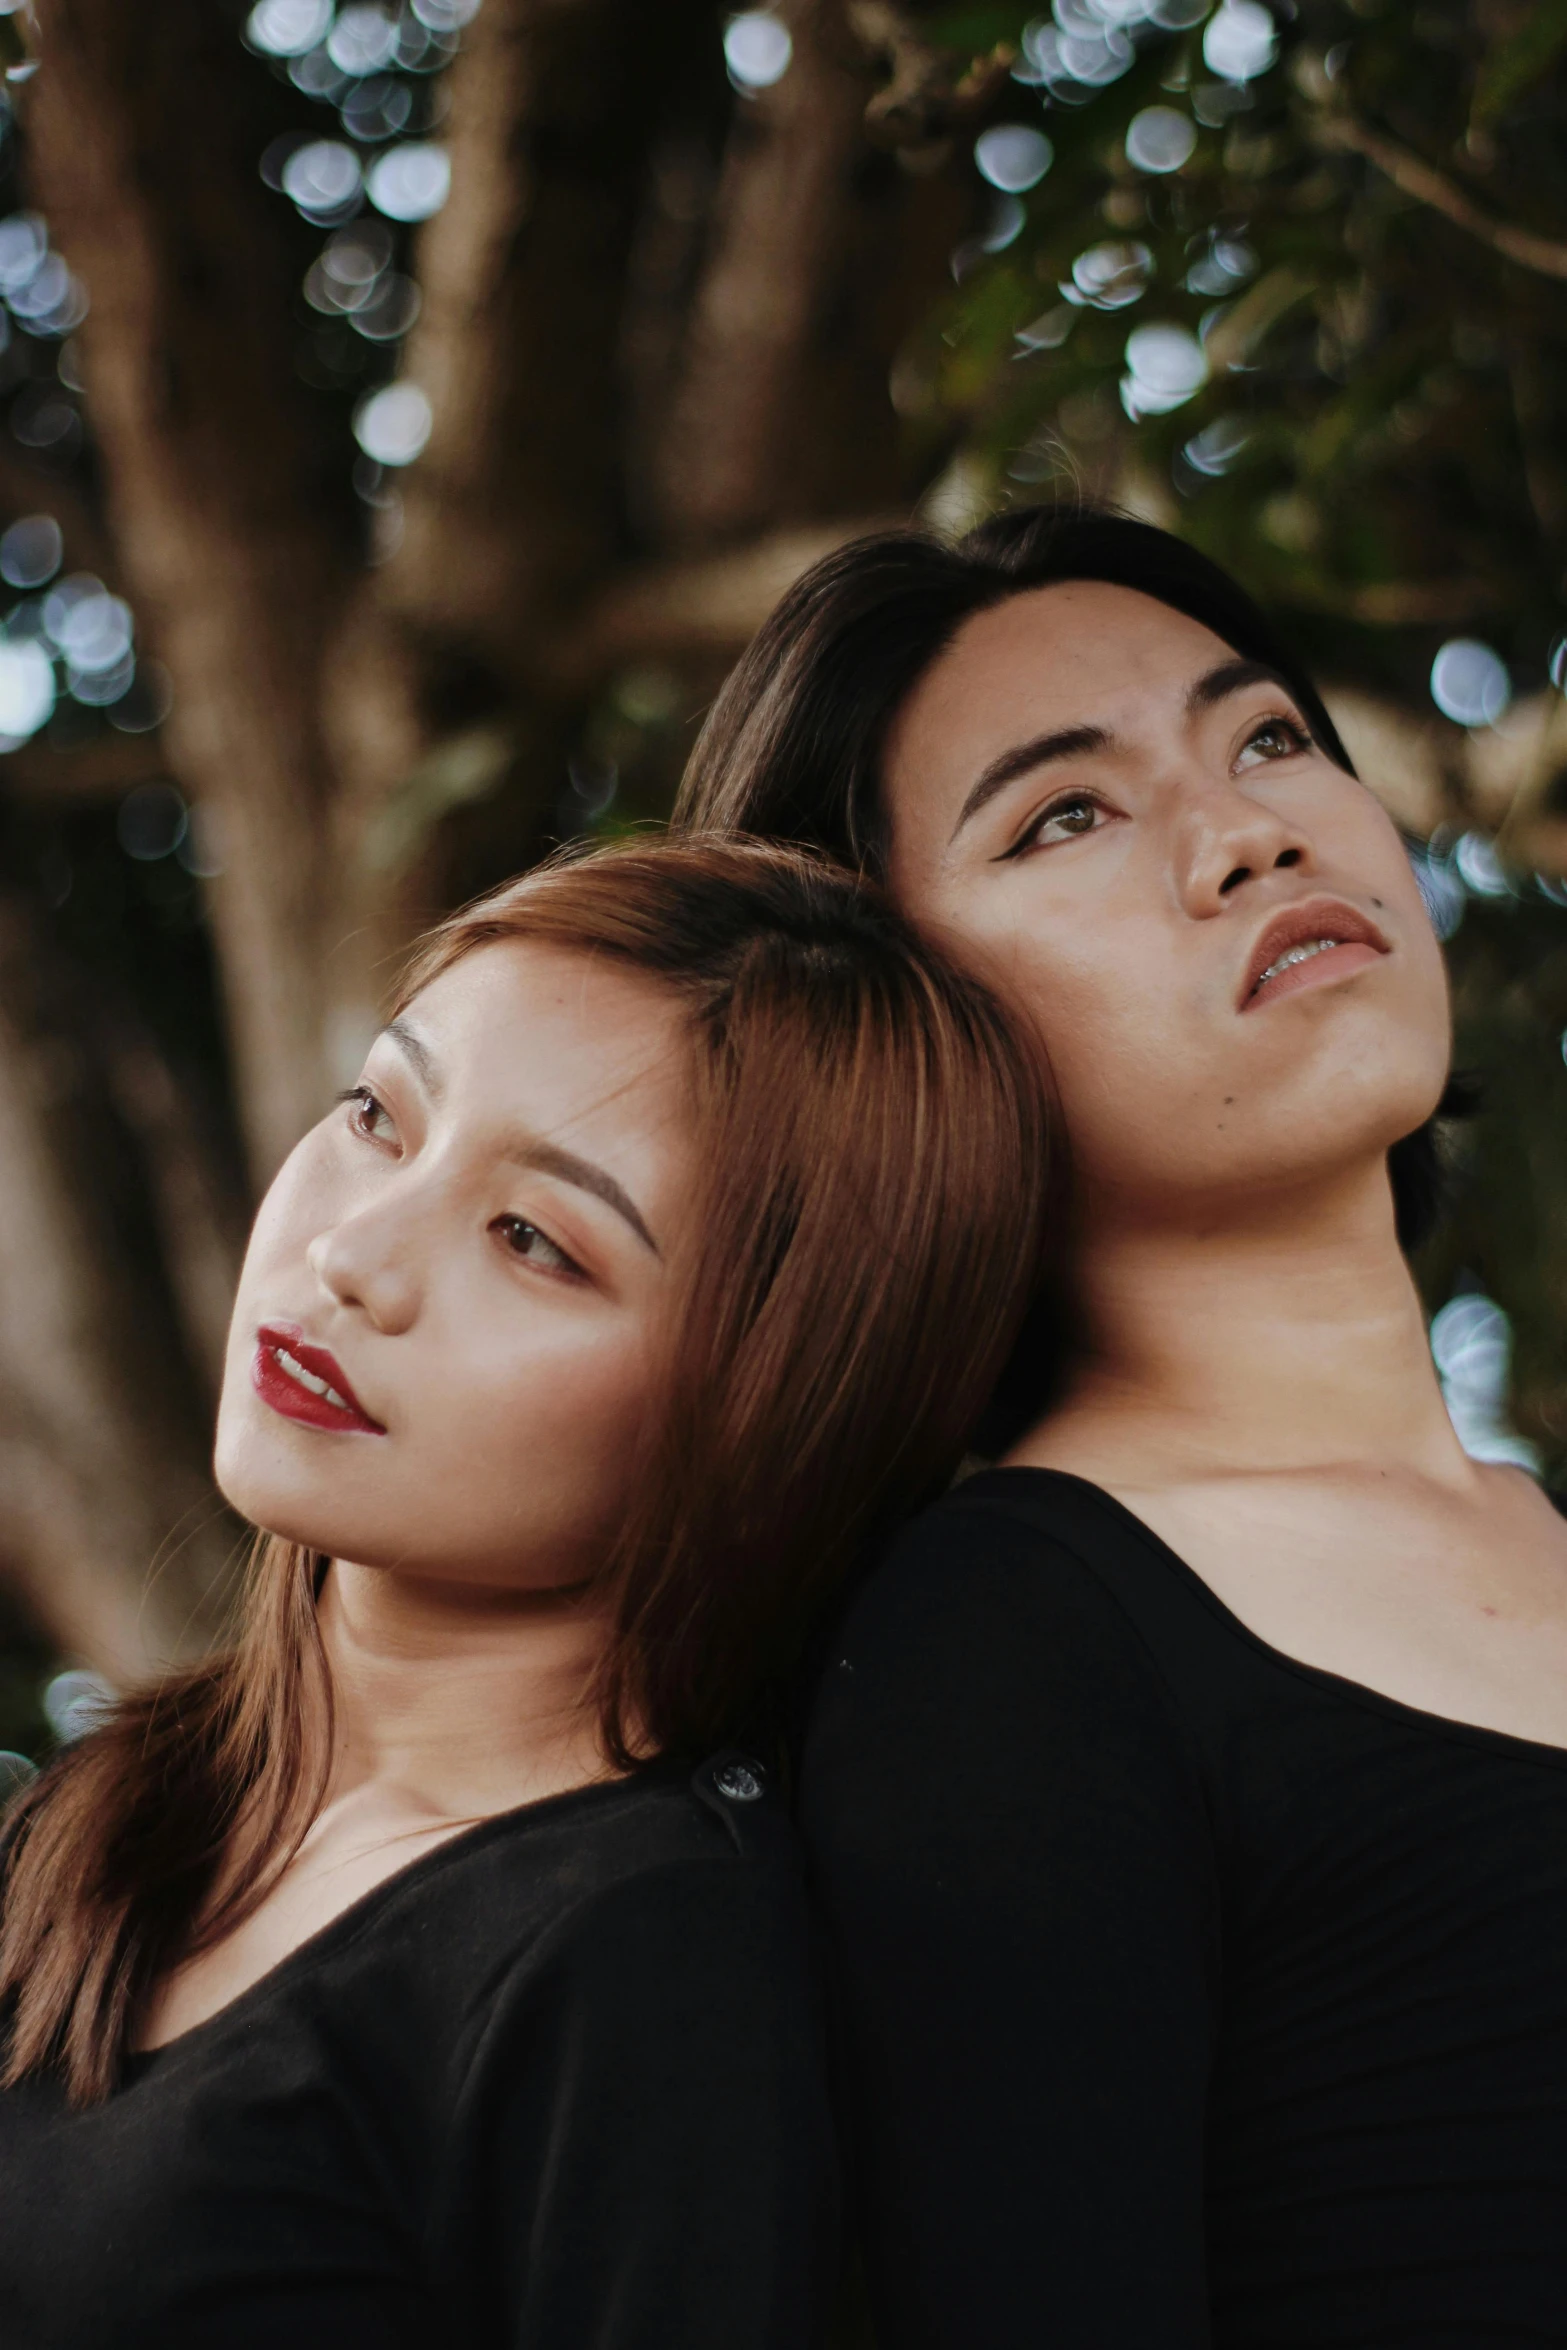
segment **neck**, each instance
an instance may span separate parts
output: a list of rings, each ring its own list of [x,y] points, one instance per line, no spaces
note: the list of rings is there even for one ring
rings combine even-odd
[[[333,1750],[328,1801],[375,1789],[439,1820],[482,1816],[603,1777],[607,1769],[592,1708],[583,1701],[606,1635],[602,1613],[580,1592],[514,1591],[446,1585],[334,1561],[321,1594],[319,1618],[333,1691]]]
[[[1062,1411],[1040,1434],[1051,1451],[1067,1431],[1129,1449],[1151,1476],[1353,1466],[1399,1466],[1454,1481],[1469,1469],[1442,1404],[1417,1291],[1395,1238],[1393,1201],[1381,1159],[1311,1189],[1214,1206],[1164,1221],[1107,1209],[1085,1219],[1079,1263],[1079,1295],[1089,1337],[1086,1356]]]

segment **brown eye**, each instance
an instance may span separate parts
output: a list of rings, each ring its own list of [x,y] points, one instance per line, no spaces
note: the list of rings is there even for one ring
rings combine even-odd
[[[1062,797],[1051,803],[1027,824],[1015,843],[1003,853],[1003,859],[1016,858],[1032,850],[1089,834],[1102,828],[1107,812],[1103,804],[1091,794],[1077,793]]]
[[[1053,827],[1068,835],[1076,835],[1092,830],[1098,813],[1095,803],[1086,799],[1072,802],[1056,810],[1048,820],[1046,829]]]
[[[1273,716],[1260,723],[1247,738],[1237,761],[1239,769],[1296,755],[1310,748],[1310,737],[1298,723],[1282,716]]]
[[[354,1131],[367,1140],[385,1143],[396,1143],[395,1127],[387,1110],[367,1087],[362,1085],[353,1088],[340,1097],[349,1107],[349,1122]]]
[[[492,1227],[512,1254],[547,1271],[578,1275],[581,1269],[565,1252],[534,1224],[520,1217],[508,1215],[497,1219]]]

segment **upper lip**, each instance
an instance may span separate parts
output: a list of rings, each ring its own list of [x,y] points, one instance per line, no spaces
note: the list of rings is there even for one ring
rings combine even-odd
[[[262,1345],[285,1350],[305,1369],[328,1384],[348,1407],[375,1425],[380,1425],[360,1401],[336,1357],[326,1348],[305,1339],[300,1325],[268,1321],[259,1326],[258,1339]]]
[[[1281,909],[1268,920],[1256,938],[1247,963],[1239,1000],[1243,1006],[1252,997],[1264,974],[1280,956],[1294,947],[1326,938],[1340,944],[1361,942],[1384,954],[1391,952],[1389,940],[1369,917],[1345,901],[1329,898],[1314,898]]]

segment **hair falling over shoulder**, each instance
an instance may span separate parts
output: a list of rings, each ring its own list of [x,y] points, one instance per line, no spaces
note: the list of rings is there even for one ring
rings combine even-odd
[[[667,1359],[665,1406],[639,1482],[639,1504],[601,1568],[612,1628],[593,1693],[605,1755],[622,1768],[659,1753],[702,1753],[777,1709],[813,1626],[867,1545],[949,1481],[1041,1275],[1059,1181],[1040,1061],[981,984],[947,967],[868,885],[814,852],[694,835],[565,854],[448,920],[415,953],[397,1008],[452,963],[496,940],[529,940],[618,962],[674,995],[684,1015],[703,1194],[692,1204]],[[323,1799],[331,1753],[331,1690],[314,1604],[326,1561],[275,1537],[255,1552],[238,1637],[228,1651],[125,1702],[35,1781],[12,1816],[0,1926],[0,2019],[7,2029],[3,2081],[57,2067],[77,2103],[109,2093],[143,1993],[160,1973],[239,1923],[288,1865]]]

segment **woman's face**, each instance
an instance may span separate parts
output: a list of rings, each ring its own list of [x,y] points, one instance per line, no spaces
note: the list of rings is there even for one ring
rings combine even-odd
[[[1026,1009],[1048,1048],[1084,1200],[1148,1212],[1300,1183],[1385,1148],[1429,1116],[1444,1087],[1450,1026],[1442,958],[1399,836],[1371,793],[1311,745],[1302,714],[1282,685],[1193,620],[1131,589],[1085,581],[1024,593],[970,620],[912,693],[891,731],[885,768],[893,890],[905,908]]]
[[[553,948],[506,940],[477,949],[433,981],[371,1047],[360,1089],[303,1139],[272,1185],[251,1235],[231,1332],[219,1420],[216,1471],[225,1494],[255,1523],[353,1563],[470,1585],[560,1588],[592,1574],[625,1511],[657,1378],[691,1162],[687,1056],[672,1000],[634,974]]]

